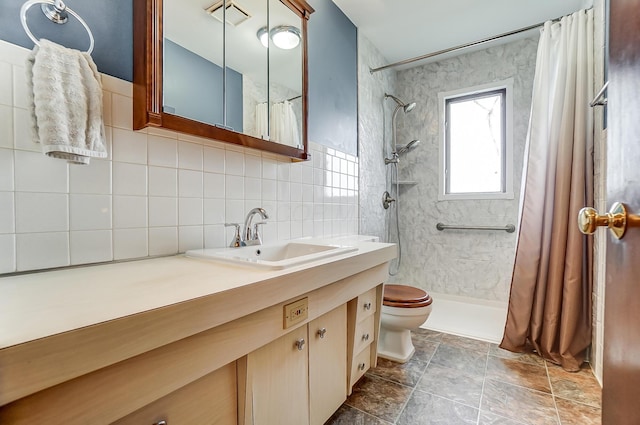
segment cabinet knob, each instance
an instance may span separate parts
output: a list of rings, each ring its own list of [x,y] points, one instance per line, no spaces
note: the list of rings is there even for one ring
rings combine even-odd
[[[324,338],[325,334],[326,334],[327,330],[326,328],[322,328],[318,330],[317,333],[320,338]]]
[[[366,365],[364,362],[362,364],[361,362],[358,366],[358,368],[361,372],[362,371],[365,369]]]
[[[304,347],[305,343],[305,341],[302,337],[301,339],[297,340],[295,344],[295,345],[299,351],[302,351]]]
[[[365,333],[367,334],[363,334],[362,339],[364,341],[368,341],[370,336],[369,333]]]
[[[366,302],[363,306],[365,310],[370,310],[371,308],[371,304],[369,301],[367,304]]]

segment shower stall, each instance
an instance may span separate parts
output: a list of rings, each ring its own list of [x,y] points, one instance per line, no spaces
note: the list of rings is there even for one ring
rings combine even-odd
[[[397,145],[397,115],[401,109],[406,115],[415,108],[416,102],[404,102],[397,97],[393,95],[385,93],[384,99],[392,99],[396,104],[392,116],[392,136],[390,146],[386,146],[387,150],[384,162],[389,168],[387,180],[394,195],[388,191],[384,191],[382,203],[385,209],[389,208],[393,205],[393,210],[389,218],[395,217],[395,239],[391,223],[387,227],[387,241],[397,243],[398,249],[398,256],[396,262],[391,264],[389,271],[390,276],[395,276],[399,271],[402,260],[401,233],[399,216],[400,202],[400,187],[398,169],[398,165],[400,158],[414,149],[420,144],[420,140],[415,139],[404,145]]]

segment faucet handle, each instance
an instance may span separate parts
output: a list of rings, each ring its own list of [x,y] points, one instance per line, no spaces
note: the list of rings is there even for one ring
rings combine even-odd
[[[259,232],[259,226],[266,224],[268,224],[268,222],[262,221],[254,224],[253,240],[257,241],[259,245],[263,243],[262,242],[261,236]]]
[[[228,227],[235,226],[235,234],[229,246],[232,247],[238,247],[243,246],[243,242],[241,238],[240,231],[240,227],[241,227],[239,223],[224,223],[225,227]]]

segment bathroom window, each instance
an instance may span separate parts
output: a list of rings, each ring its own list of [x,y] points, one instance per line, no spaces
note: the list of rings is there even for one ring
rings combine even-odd
[[[441,125],[440,180],[439,200],[461,199],[513,199],[512,178],[511,103],[512,79],[506,81],[439,94]]]

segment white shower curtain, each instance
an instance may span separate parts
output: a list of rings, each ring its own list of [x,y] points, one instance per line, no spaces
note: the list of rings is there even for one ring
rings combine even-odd
[[[295,147],[300,147],[300,134],[298,128],[297,118],[293,109],[292,103],[286,100],[285,101],[272,104],[271,109],[270,126],[269,121],[267,103],[261,103],[256,106],[256,137],[260,137],[267,139],[267,134],[271,135],[268,140],[270,140]]]
[[[507,322],[501,347],[514,351],[522,351],[530,345],[545,358],[561,365],[566,369],[574,371],[579,369],[591,340],[591,251],[590,240],[579,232],[576,219],[579,209],[593,202],[593,122],[589,102],[593,96],[593,10],[583,11],[565,17],[558,23],[547,22],[541,33],[536,64],[529,129],[527,139],[517,247],[511,289]]]

